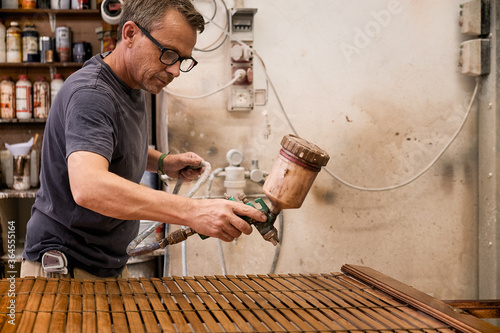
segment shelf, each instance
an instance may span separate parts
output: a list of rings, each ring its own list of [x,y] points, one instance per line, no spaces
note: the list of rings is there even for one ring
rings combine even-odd
[[[75,9],[64,10],[50,9],[0,9],[0,14],[16,14],[20,15],[25,14],[52,14],[70,16],[95,16],[100,15],[100,10],[96,9],[85,9],[81,10]]]
[[[46,118],[38,118],[24,119],[10,118],[8,119],[0,119],[0,123],[39,123],[43,124],[46,123]]]
[[[32,189],[24,190],[4,189],[0,189],[0,199],[17,198],[22,198],[20,199],[27,198],[35,198],[38,188],[30,188]]]
[[[28,63],[0,63],[0,68],[4,68],[9,67],[7,68],[18,67],[27,67],[34,68],[32,67],[41,68],[47,67],[45,68],[56,67],[78,68],[83,67],[83,63],[73,62],[59,62],[47,63],[35,62],[32,62]]]

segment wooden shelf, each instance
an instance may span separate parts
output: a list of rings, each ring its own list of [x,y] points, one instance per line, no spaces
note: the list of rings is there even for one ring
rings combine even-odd
[[[0,63],[0,68],[4,68],[9,67],[7,68],[18,67],[40,67],[44,68],[44,67],[48,68],[53,67],[62,67],[75,68],[79,68],[83,66],[83,63],[73,62],[59,62],[47,63],[35,62],[31,62],[29,63]]]
[[[0,189],[0,199],[17,198],[22,198],[20,199],[27,198],[35,198],[38,188],[31,188],[27,190],[2,189]]]
[[[85,9],[81,10],[75,9],[64,10],[50,9],[0,9],[0,14],[4,13],[7,14],[16,14],[20,15],[27,14],[52,14],[70,16],[95,16],[100,15],[100,10],[96,9]]]
[[[46,118],[33,118],[27,119],[7,118],[5,119],[0,119],[0,123],[23,123],[27,124],[38,123],[45,124],[46,122]]]

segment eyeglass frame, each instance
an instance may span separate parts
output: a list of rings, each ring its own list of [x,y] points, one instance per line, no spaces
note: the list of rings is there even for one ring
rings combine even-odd
[[[141,31],[143,32],[145,36],[157,46],[158,46],[161,52],[159,59],[159,61],[163,64],[167,66],[175,65],[179,60],[181,64],[183,60],[187,60],[191,59],[193,61],[193,65],[187,70],[182,70],[179,66],[179,70],[182,72],[188,72],[192,70],[198,63],[193,57],[181,57],[175,50],[167,48],[162,45],[146,30],[138,24],[139,23],[134,22]],[[162,57],[165,52],[166,52],[169,51],[174,52],[177,56],[178,58],[174,61],[173,62],[168,64],[162,61]]]

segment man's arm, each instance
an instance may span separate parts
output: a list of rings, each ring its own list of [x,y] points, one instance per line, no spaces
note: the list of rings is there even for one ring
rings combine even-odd
[[[68,158],[68,170],[71,189],[75,202],[81,206],[104,215],[125,220],[150,220],[188,226],[200,233],[205,235],[219,238],[225,241],[231,241],[241,235],[241,233],[250,234],[252,230],[249,224],[236,215],[245,215],[260,221],[266,221],[266,216],[258,210],[247,205],[227,200],[196,200],[155,190],[136,184],[108,171],[109,163],[102,155],[84,151],[78,151],[71,154]],[[180,158],[173,156],[175,160]],[[148,168],[150,163],[148,158]]]

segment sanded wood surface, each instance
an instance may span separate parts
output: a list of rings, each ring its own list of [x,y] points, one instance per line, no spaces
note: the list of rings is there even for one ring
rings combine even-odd
[[[126,279],[110,279],[98,281],[65,279],[27,278],[15,280],[15,312],[13,316],[7,308],[11,298],[8,291],[11,286],[9,280],[0,280],[0,332],[48,332],[52,333],[63,332],[244,332],[437,332],[445,333],[461,331],[442,321],[358,279],[342,273],[309,274],[184,277]],[[9,321],[15,317],[13,326]]]

